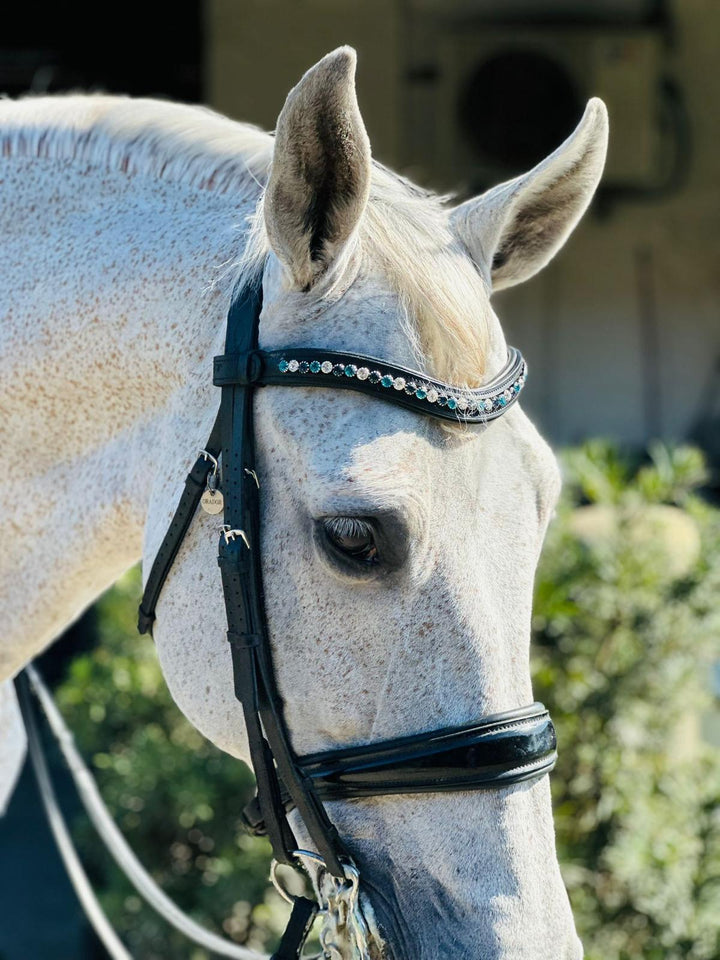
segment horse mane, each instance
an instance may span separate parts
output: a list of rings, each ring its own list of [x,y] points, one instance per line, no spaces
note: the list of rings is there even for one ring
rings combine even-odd
[[[262,265],[269,250],[262,217],[262,197],[272,158],[274,137],[254,126],[230,120],[205,107],[156,100],[92,94],[0,99],[0,157],[5,158],[32,158],[62,161],[182,184],[191,188],[229,195],[238,201],[258,201],[238,270],[250,278]],[[398,295],[407,328],[416,341],[418,355],[437,376],[461,386],[476,386],[482,380],[487,352],[488,326],[486,315],[487,288],[461,244],[447,226],[446,198],[428,193],[376,162],[373,166],[370,199],[357,237],[370,267],[382,271]]]
[[[0,155],[5,158],[34,158],[73,162],[134,175],[142,175],[221,193],[234,193],[240,198],[259,194],[272,156],[272,137],[252,125],[236,123],[206,108],[156,100],[91,94],[42,97],[29,96],[18,100],[0,99]]]

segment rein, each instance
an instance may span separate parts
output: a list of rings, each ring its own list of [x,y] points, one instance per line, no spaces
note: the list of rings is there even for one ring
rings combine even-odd
[[[220,410],[207,443],[187,477],[181,499],[152,566],[139,610],[138,630],[151,634],[157,601],[199,503],[208,513],[224,513],[218,560],[221,572],[236,696],[243,710],[258,793],[244,813],[252,832],[268,835],[276,862],[297,866],[303,856],[315,859],[343,890],[350,883],[357,903],[358,872],[322,801],[382,795],[499,788],[549,773],[556,761],[556,734],[546,709],[538,703],[478,719],[475,723],[357,747],[336,749],[306,756],[296,756],[284,718],[284,706],[277,687],[266,618],[261,563],[260,503],[261,481],[256,470],[253,398],[256,390],[266,386],[313,386],[355,390],[441,420],[480,425],[498,418],[515,403],[525,383],[526,365],[519,351],[510,348],[506,365],[490,384],[476,390],[463,390],[411,369],[371,357],[312,348],[262,351],[258,345],[262,290],[246,288],[232,301],[227,321],[225,353],[214,360],[214,383],[221,388]],[[274,960],[298,958],[318,907],[314,902],[296,896],[290,922]],[[314,853],[301,852],[287,817],[296,808],[315,847]]]

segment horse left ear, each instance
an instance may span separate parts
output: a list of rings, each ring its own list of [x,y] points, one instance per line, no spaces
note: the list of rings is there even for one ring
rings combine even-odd
[[[450,219],[455,232],[466,245],[479,268],[484,271],[494,291],[522,282],[537,273],[560,249],[588,206],[602,174],[607,149],[608,123],[606,106],[599,98],[592,98],[577,128],[560,147],[528,173],[491,189],[479,197],[468,201],[454,209]]]
[[[371,167],[370,143],[360,114],[355,91],[356,52],[350,47],[341,47],[326,56],[307,72],[288,96],[277,123],[272,167],[265,195],[264,214],[269,241],[279,259],[289,270],[297,287],[307,290],[336,258],[355,230],[365,209],[370,189]]]

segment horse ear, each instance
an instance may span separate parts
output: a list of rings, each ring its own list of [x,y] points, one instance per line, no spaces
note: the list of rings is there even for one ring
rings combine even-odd
[[[307,290],[333,261],[356,229],[366,205],[370,187],[371,161],[370,143],[359,111],[355,90],[356,53],[351,47],[341,47],[326,56],[307,72],[288,96],[277,123],[273,161],[264,201],[264,215],[269,241],[278,257],[290,271],[298,287]]]
[[[451,219],[454,230],[467,247],[479,268],[484,271],[495,291],[524,281],[539,271],[560,249],[588,206],[602,174],[607,149],[608,123],[606,107],[600,99],[592,98],[577,128],[561,146],[528,173],[491,189],[479,197],[463,203],[452,212]]]

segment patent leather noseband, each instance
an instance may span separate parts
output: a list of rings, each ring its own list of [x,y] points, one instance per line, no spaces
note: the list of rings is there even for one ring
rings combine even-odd
[[[547,711],[539,702],[527,707],[487,716],[469,727],[443,729],[369,745],[322,752],[297,758],[298,765],[311,782],[314,790],[322,800],[353,799],[370,796],[486,789],[509,785],[538,777],[552,769],[556,760],[556,740],[554,728]],[[245,818],[255,833],[265,831],[256,797],[245,810]],[[289,794],[284,793],[283,800],[288,810],[293,805]]]
[[[179,504],[150,571],[140,607],[138,630],[152,633],[156,604],[179,547],[205,492],[220,490],[224,499],[224,522],[218,558],[222,579],[236,696],[242,705],[258,792],[245,814],[254,831],[268,834],[277,861],[292,864],[298,845],[286,815],[295,807],[330,874],[344,879],[348,853],[325,808],[323,800],[350,800],[383,794],[402,794],[498,788],[544,775],[556,761],[556,735],[547,711],[539,703],[479,719],[470,725],[427,732],[377,743],[299,756],[293,750],[276,681],[266,619],[261,561],[260,500],[262,481],[256,468],[253,397],[256,390],[266,386],[351,389],[445,421],[484,425],[502,415],[515,403],[525,382],[526,365],[518,350],[510,349],[505,367],[492,382],[477,390],[462,389],[407,368],[372,357],[313,348],[262,351],[258,345],[261,290],[246,288],[235,297],[228,314],[225,354],[214,360],[214,383],[221,388],[220,410],[207,445],[189,473]],[[294,956],[309,916],[307,907],[292,918],[286,945],[276,956]]]

